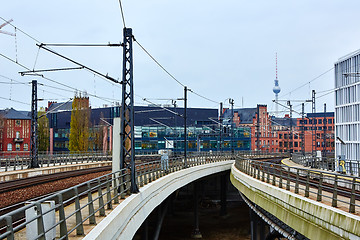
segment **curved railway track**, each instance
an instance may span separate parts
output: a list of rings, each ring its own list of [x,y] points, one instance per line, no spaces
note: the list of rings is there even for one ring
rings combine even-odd
[[[111,170],[112,166],[106,166],[104,167],[100,167],[92,168],[62,172],[51,174],[39,175],[37,176],[20,179],[10,181],[0,182],[0,193],[16,190],[18,189],[36,185],[40,184],[54,181],[64,179],[98,172],[107,171]]]
[[[263,170],[270,173],[270,175],[275,174],[275,176],[279,178],[281,175],[283,179],[283,187],[285,186],[285,182],[286,182],[289,175],[290,179],[290,182],[295,183],[296,183],[297,176],[296,174],[292,172],[288,173],[288,171],[280,166],[281,165],[272,165],[270,164],[266,166],[263,164],[259,166],[262,166]],[[300,175],[299,174],[298,179],[299,184],[305,187],[307,180],[309,183],[309,188],[315,188],[315,189],[319,188],[319,184],[320,184],[319,178],[314,177],[310,177],[309,179],[305,176]],[[337,185],[337,194],[338,196],[342,196],[350,199],[352,190],[353,189],[342,186]],[[323,191],[330,193],[334,193],[334,185],[330,183],[323,181],[321,184],[322,188],[322,192]],[[360,200],[360,191],[355,189],[354,194],[355,192],[355,198],[356,200]],[[273,163],[279,162],[276,160],[266,160],[262,162],[266,162]],[[344,176],[345,179],[348,176]],[[272,179],[270,179],[271,183]],[[269,168],[269,170],[266,169]],[[265,175],[267,174],[266,172]]]

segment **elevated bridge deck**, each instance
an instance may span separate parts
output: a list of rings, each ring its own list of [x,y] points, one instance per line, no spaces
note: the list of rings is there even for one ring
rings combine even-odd
[[[244,159],[237,159],[232,168],[231,180],[233,184],[241,193],[251,208],[265,221],[280,232],[289,239],[303,239],[302,237],[313,239],[359,239],[360,233],[360,191],[359,179],[355,177],[341,175],[331,172],[316,170],[316,169],[293,167],[293,163],[289,161],[285,161],[288,166],[265,163],[243,158]],[[265,214],[264,211],[272,216],[273,219]]]

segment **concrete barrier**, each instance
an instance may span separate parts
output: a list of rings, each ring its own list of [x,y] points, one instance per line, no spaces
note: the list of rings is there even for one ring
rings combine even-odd
[[[50,174],[69,171],[84,169],[99,167],[111,166],[112,162],[110,161],[104,161],[102,162],[87,163],[68,165],[64,165],[48,167],[39,168],[22,170],[13,171],[1,172],[0,175],[0,182],[8,181],[30,177],[41,175]]]

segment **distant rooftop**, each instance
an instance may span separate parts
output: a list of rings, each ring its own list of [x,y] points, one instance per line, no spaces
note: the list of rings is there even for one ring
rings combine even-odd
[[[72,101],[68,101],[70,102],[62,102],[58,103],[54,102],[50,105],[47,111],[50,112],[48,111],[54,112],[71,111],[72,109]]]
[[[243,124],[251,124],[253,121],[253,117],[254,119],[257,109],[258,108],[241,108],[239,109],[234,109],[234,114],[237,113],[240,119],[240,123]],[[231,109],[226,109],[223,115],[224,121],[228,120],[231,121]]]
[[[31,120],[30,113],[31,112],[23,111],[18,111],[12,108],[8,109],[2,110],[0,110],[0,117],[7,119],[16,119],[27,120]]]
[[[306,113],[307,117],[311,118],[312,117],[325,117],[323,116],[328,117],[334,117],[334,112],[325,112],[327,113],[321,112],[317,112],[319,113],[308,113],[307,114]]]
[[[360,49],[358,50],[357,50],[346,55],[338,59],[338,60],[335,64],[343,61],[347,59],[356,55],[359,55],[360,53]]]

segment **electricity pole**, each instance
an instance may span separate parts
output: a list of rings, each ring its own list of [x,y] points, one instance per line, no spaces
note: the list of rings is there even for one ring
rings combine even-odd
[[[219,123],[219,149],[221,153],[222,150],[222,129],[223,131],[222,122],[223,107],[223,103],[221,101],[220,103],[220,115],[219,119],[220,117],[219,121],[220,125]]]
[[[130,190],[133,194],[139,192],[136,180],[135,157],[134,125],[134,106],[133,73],[133,50],[132,45],[133,37],[131,28],[124,28],[123,31],[124,36],[123,49],[123,63],[122,86],[122,97],[121,114],[120,137],[120,169],[124,169],[127,157],[130,161],[131,179],[131,185]]]
[[[290,110],[290,116],[289,121],[290,119],[290,123],[289,126],[290,124],[289,140],[290,140],[289,145],[289,149],[290,157],[291,157],[292,152],[293,154],[293,133],[292,129],[293,131],[292,126],[292,105],[290,101],[288,101],[287,104],[289,106]]]
[[[187,90],[188,92],[187,86],[184,86],[184,163],[185,169],[187,166]]]
[[[316,125],[315,123],[316,119],[315,115],[316,111],[315,102],[315,90],[312,90],[312,111],[313,115],[312,122],[312,155],[315,156],[316,154],[316,146],[317,142],[316,129]]]
[[[174,147],[174,152],[176,155],[175,150],[176,149],[175,146],[177,147],[177,137],[178,139],[177,132],[177,121],[176,117],[178,116],[174,115],[174,125],[175,135],[173,149]],[[173,107],[174,105],[174,111],[177,112],[176,109],[176,100],[171,100],[172,102]]]
[[[326,156],[326,131],[327,125],[326,110],[326,103],[324,103],[324,111],[323,126],[323,156]]]
[[[31,111],[31,159],[30,168],[39,168],[38,158],[38,154],[37,137],[38,139],[37,132],[37,99],[37,82],[36,80],[32,80],[32,92]]]
[[[233,108],[234,104],[234,100],[230,98],[229,101],[229,102],[231,105],[231,151],[233,155],[234,151],[234,145],[233,141],[234,129],[233,130],[234,126],[233,127],[234,123],[234,112]]]
[[[305,107],[304,108],[305,104],[303,102],[302,105],[302,116],[301,133],[301,150],[303,155],[305,156],[305,125],[304,127],[305,123],[305,118],[304,114],[305,115],[304,111]]]
[[[259,142],[260,138],[260,118],[259,105],[257,105],[257,117],[256,130],[255,135],[256,133],[256,141],[257,139],[256,146],[256,150],[259,151],[260,151],[260,140]]]

